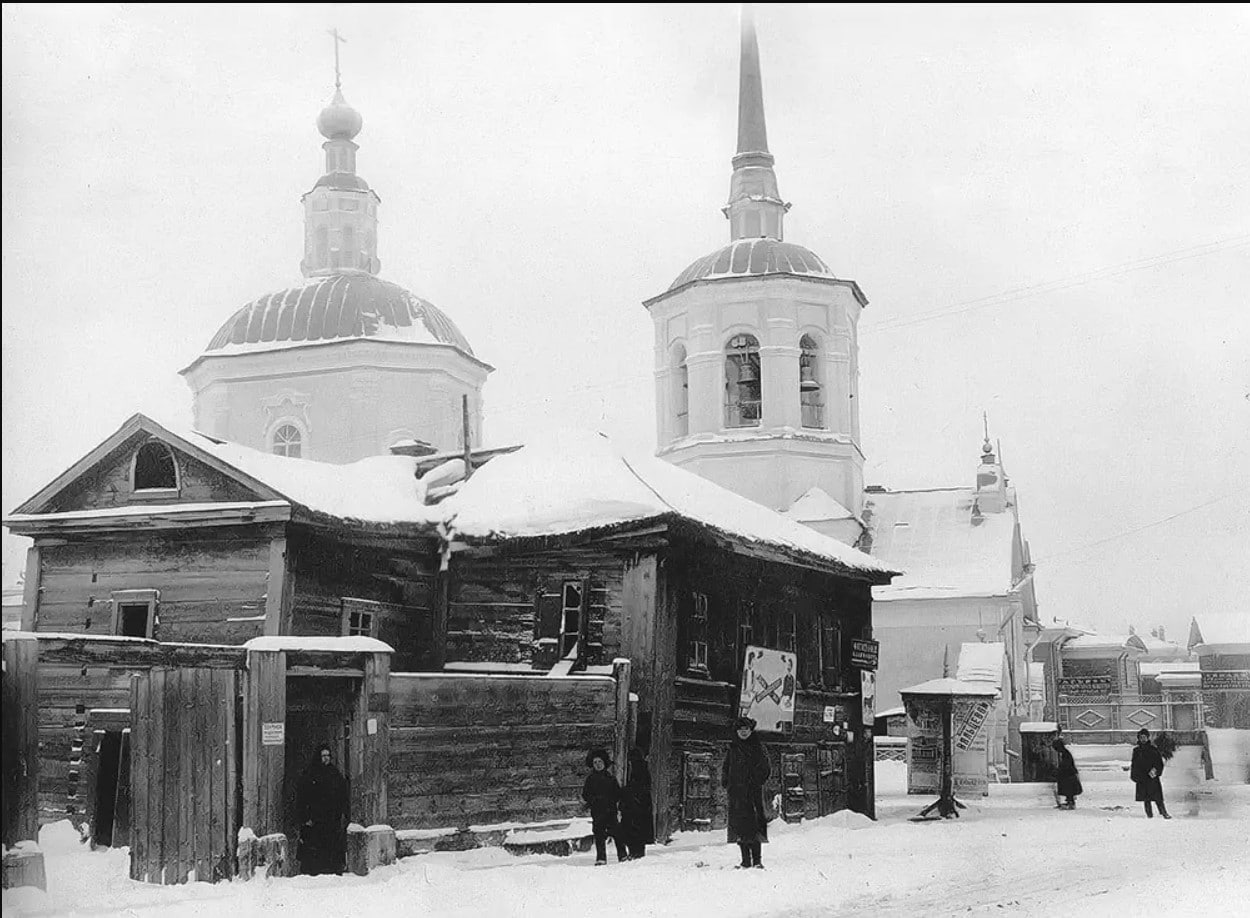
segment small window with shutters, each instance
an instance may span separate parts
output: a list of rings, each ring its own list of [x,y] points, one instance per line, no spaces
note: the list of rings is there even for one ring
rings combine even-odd
[[[706,676],[708,672],[708,641],[709,599],[706,593],[693,592],[690,610],[687,670],[693,674]]]
[[[534,640],[532,661],[534,668],[549,669],[558,661],[575,652],[579,661],[585,659],[589,622],[590,582],[588,577],[578,580],[568,580],[539,584],[535,598]]]
[[[801,753],[781,755],[781,785],[782,783],[781,816],[786,822],[798,822],[804,818],[806,801],[803,777],[805,764],[805,755]]]
[[[842,650],[843,643],[841,627],[832,612],[825,612],[821,618],[821,641],[820,646],[822,678],[826,690],[841,691],[843,683]]]

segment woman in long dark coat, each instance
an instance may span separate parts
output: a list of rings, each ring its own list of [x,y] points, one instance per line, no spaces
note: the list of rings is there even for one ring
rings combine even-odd
[[[1075,809],[1075,797],[1080,795],[1083,790],[1078,771],[1072,754],[1061,737],[1056,737],[1052,744],[1057,756],[1056,776],[1057,780],[1056,795],[1064,798],[1064,802],[1059,804],[1059,808]]]
[[[634,746],[629,755],[627,780],[620,797],[620,832],[630,859],[645,857],[645,846],[655,842],[651,777],[646,757],[640,748]]]
[[[735,725],[735,738],[731,741],[722,770],[722,786],[728,790],[728,814],[727,837],[729,842],[738,844],[741,851],[740,868],[761,867],[761,843],[767,841],[767,821],[764,808],[763,787],[770,774],[770,765],[763,745],[754,731],[756,722],[748,717],[739,717]]]
[[[348,814],[347,783],[333,763],[330,747],[324,745],[318,748],[317,755],[302,775],[298,786],[297,803],[301,828],[298,858],[303,872],[309,874],[333,873],[340,874],[344,871],[346,844],[346,826]]]
[[[1164,804],[1160,777],[1164,767],[1164,761],[1160,752],[1150,741],[1150,733],[1145,727],[1137,733],[1137,744],[1132,753],[1130,776],[1136,786],[1135,800],[1144,803],[1144,808],[1147,816],[1153,818],[1152,804],[1157,804],[1161,816],[1165,819],[1171,819]]]

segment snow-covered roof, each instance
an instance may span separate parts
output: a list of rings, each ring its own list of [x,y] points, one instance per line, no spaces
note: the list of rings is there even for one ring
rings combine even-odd
[[[1048,733],[1057,732],[1059,728],[1057,722],[1022,722],[1019,726],[1020,733]]]
[[[1139,664],[1139,671],[1142,676],[1157,676],[1164,673],[1198,672],[1200,668],[1198,661],[1174,661],[1170,662],[1143,662]]]
[[[789,518],[802,523],[849,519],[854,519],[854,514],[820,487],[813,486],[794,502],[783,514]]]
[[[896,707],[881,711],[876,713],[875,717],[879,719],[888,717],[905,715],[905,707]]]
[[[1001,689],[1005,662],[1005,645],[999,641],[989,643],[962,643],[956,673],[957,680],[970,682],[985,683]]]
[[[623,455],[605,436],[566,431],[494,459],[477,471],[459,492],[438,506],[451,510],[448,527],[456,537],[470,540],[554,536],[588,530],[611,529],[652,520],[681,519],[741,542],[778,550],[796,558],[870,574],[888,575],[897,569],[691,473],[649,455]]]
[[[998,695],[999,690],[985,682],[971,682],[948,678],[941,678],[927,681],[923,683],[899,690],[901,695],[925,695],[948,696],[967,695],[993,697]]]
[[[1063,645],[1063,651],[1078,650],[1086,651],[1095,650],[1108,650],[1121,651],[1132,650],[1140,652],[1144,651],[1145,647],[1139,636],[1133,634],[1125,635],[1103,635],[1094,633],[1080,635],[1067,641]]]
[[[1203,641],[1197,646],[1211,645],[1250,644],[1250,611],[1222,611],[1203,613],[1197,620]]]
[[[975,493],[972,487],[934,490],[867,492],[863,519],[871,534],[871,555],[907,573],[887,585],[873,588],[874,599],[881,601],[1007,595],[1013,587],[1013,543],[1015,535],[1015,514],[1010,510],[999,513],[983,513],[978,524],[973,522],[972,509]]]
[[[539,439],[512,452],[498,453],[439,503],[426,504],[426,484],[417,478],[418,460],[402,455],[376,456],[343,465],[283,457],[209,437],[193,430],[136,415],[108,440],[19,509],[34,510],[88,466],[141,429],[180,442],[205,461],[214,462],[263,493],[268,507],[279,497],[315,513],[345,521],[414,525],[456,541],[495,541],[616,530],[653,521],[658,525],[684,521],[743,547],[772,550],[793,563],[865,575],[879,583],[897,572],[894,567],[693,474],[648,455],[625,457],[603,435],[569,431]],[[21,522],[62,520],[63,513],[22,513]],[[151,511],[148,504],[135,512]]]

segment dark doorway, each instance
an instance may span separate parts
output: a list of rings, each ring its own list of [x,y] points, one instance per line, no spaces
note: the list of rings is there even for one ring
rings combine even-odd
[[[123,758],[128,759],[128,747],[123,757],[123,733],[119,731],[105,731],[99,734],[99,744],[96,756],[96,778],[91,840],[95,846],[110,846],[128,843],[128,838],[122,839],[122,835],[128,836],[129,768],[123,769]]]
[[[284,830],[291,841],[293,856],[298,859],[300,827],[297,808],[297,793],[300,780],[322,744],[330,746],[333,764],[348,782],[348,795],[351,800],[350,766],[351,725],[361,684],[359,679],[348,676],[290,676],[287,681],[287,715],[285,731]]]

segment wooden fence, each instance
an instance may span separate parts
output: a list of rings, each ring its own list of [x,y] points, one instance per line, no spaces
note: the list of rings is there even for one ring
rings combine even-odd
[[[510,822],[533,822],[585,815],[580,793],[586,773],[585,757],[590,748],[601,747],[612,753],[621,780],[629,744],[629,663],[617,660],[613,677],[590,676],[554,677],[539,675],[391,674],[389,790],[389,822],[398,829],[455,827],[459,829]]]

